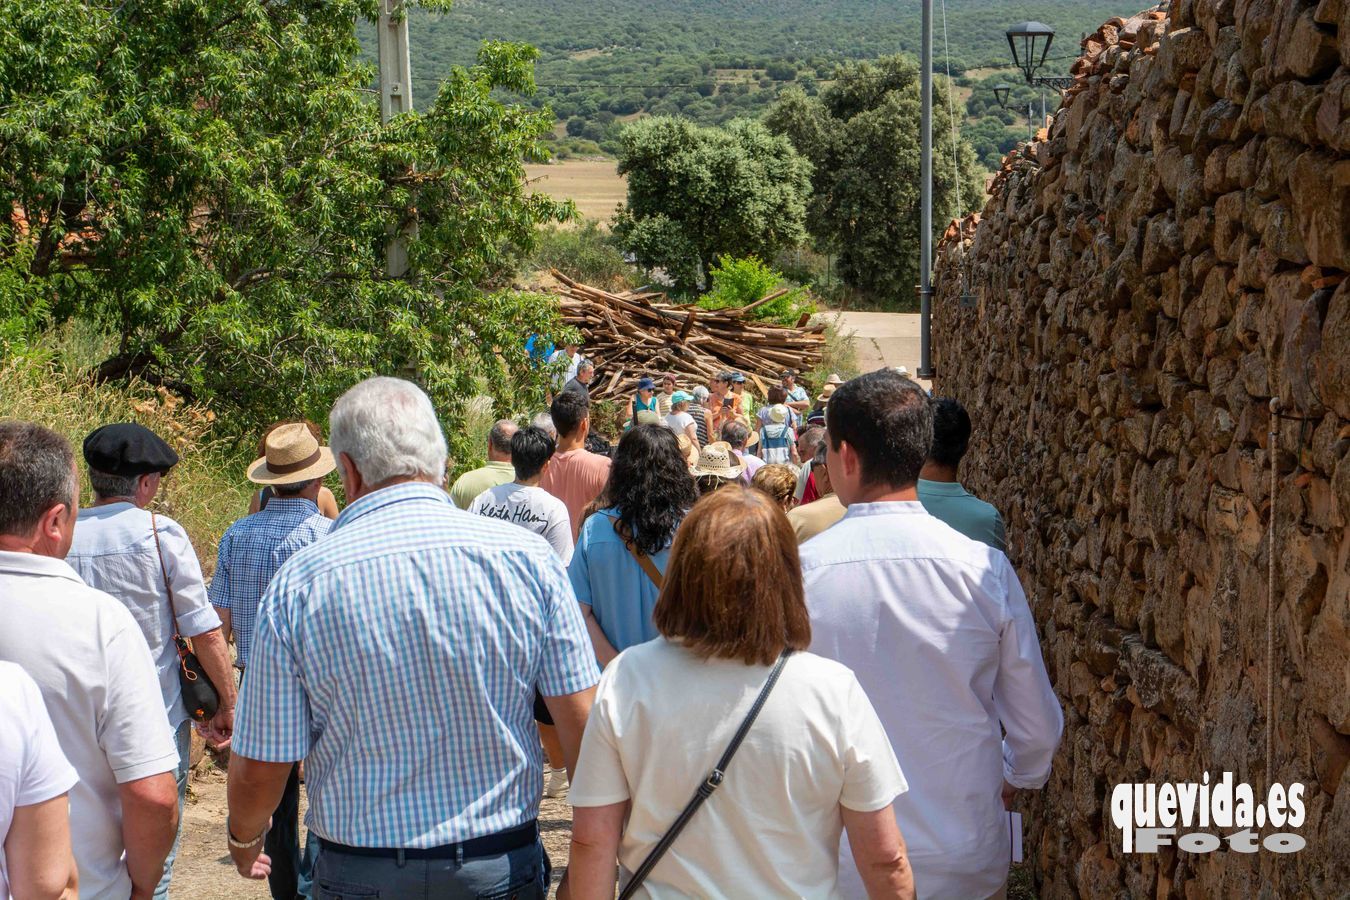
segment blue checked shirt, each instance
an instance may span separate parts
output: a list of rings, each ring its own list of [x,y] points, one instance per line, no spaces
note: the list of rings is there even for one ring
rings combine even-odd
[[[569,580],[546,540],[517,526],[460,511],[442,489],[419,482],[380,489],[345,508],[329,537],[291,557],[270,585],[261,605],[235,726],[233,751],[251,759],[275,762],[306,760],[310,828],[326,839],[352,847],[424,848],[459,842],[520,826],[537,817],[543,763],[532,712],[535,685],[548,697],[585,691],[599,681],[592,648]]]
[[[212,606],[229,611],[236,645],[238,666],[247,667],[252,642],[257,608],[267,587],[278,570],[295,552],[317,541],[329,532],[334,522],[322,515],[314,502],[304,498],[273,496],[263,509],[234,523],[222,538],[218,552],[218,562],[208,594]]]

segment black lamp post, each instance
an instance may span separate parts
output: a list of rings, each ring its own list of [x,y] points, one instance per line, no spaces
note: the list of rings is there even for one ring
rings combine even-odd
[[[1001,83],[993,87],[994,96],[1002,108],[1011,110],[1014,108],[1010,103],[1014,86],[1006,83]],[[1032,120],[1033,111],[1030,99],[1027,105],[1026,113],[1028,125],[1028,143],[1034,139],[1034,132]]]
[[[1039,76],[1035,74],[1044,64],[1055,34],[1054,28],[1040,22],[1026,21],[1007,28],[1006,35],[1013,57],[1014,65],[1021,69],[1028,84],[1044,86],[1063,91],[1075,83],[1071,77]]]

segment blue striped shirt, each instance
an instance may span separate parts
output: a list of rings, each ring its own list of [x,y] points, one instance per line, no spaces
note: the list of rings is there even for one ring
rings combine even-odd
[[[598,672],[576,598],[557,557],[544,539],[509,523],[469,514],[454,507],[443,490],[421,482],[377,490],[345,508],[329,537],[295,554],[280,570],[262,601],[232,741],[235,753],[272,763],[306,759],[310,828],[328,840],[354,846],[425,848],[484,836],[524,824],[536,817],[542,785],[541,754],[531,709],[536,684],[546,697],[576,693],[597,684]]]
[[[247,667],[257,608],[268,585],[281,566],[297,551],[313,543],[328,533],[334,523],[321,514],[313,501],[304,498],[275,496],[260,511],[235,522],[223,536],[218,549],[218,562],[208,593],[212,606],[229,611],[237,650],[237,664]]]

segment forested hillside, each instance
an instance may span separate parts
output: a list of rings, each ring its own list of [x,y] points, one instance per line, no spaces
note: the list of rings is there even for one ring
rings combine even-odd
[[[471,63],[483,39],[523,41],[539,48],[537,105],[549,104],[571,137],[613,145],[621,122],[641,113],[681,115],[705,125],[762,113],[787,83],[798,83],[810,94],[833,75],[835,64],[848,59],[870,59],[897,52],[919,54],[919,0],[518,0],[458,0],[448,13],[413,11],[410,24],[416,104],[425,107],[450,65]],[[1053,25],[1059,34],[1046,70],[1061,75],[1076,54],[1078,37],[1115,13],[1131,13],[1143,0],[1132,0],[1123,7],[1084,0],[946,0],[947,35],[953,76],[1009,63],[1004,29],[1015,22],[1033,18]],[[935,9],[935,65],[945,68],[941,4]]]

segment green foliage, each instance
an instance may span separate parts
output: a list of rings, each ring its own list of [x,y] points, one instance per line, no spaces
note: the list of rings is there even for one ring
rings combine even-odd
[[[1020,135],[1023,140],[1026,136],[1025,130],[1008,126],[993,116],[987,116],[972,125],[968,125],[962,129],[962,137],[971,147],[980,165],[987,170],[993,171],[997,170],[1004,155],[1016,146]]]
[[[724,254],[710,270],[712,288],[699,302],[700,306],[710,309],[747,306],[763,298],[784,285],[784,276],[755,257],[735,259]],[[816,307],[805,287],[795,286],[782,296],[755,308],[749,313],[750,319],[794,326],[802,315],[815,313]]]
[[[588,220],[577,227],[555,227],[542,230],[537,237],[534,251],[528,261],[528,268],[536,270],[557,269],[570,277],[591,285],[610,290],[623,290],[636,286],[638,279],[636,269],[628,262],[610,234],[605,231],[593,220]]]
[[[623,130],[618,173],[627,176],[627,204],[620,212],[613,227],[620,242],[646,268],[662,267],[680,290],[691,291],[719,254],[771,257],[779,248],[798,244],[805,236],[804,226],[810,167],[785,138],[770,134],[761,124],[740,119],[722,128],[702,128],[684,119],[657,117],[637,121]]]
[[[497,99],[497,90],[525,96],[533,90],[533,49],[507,43],[484,43],[473,66],[447,69],[430,109],[383,124],[367,91],[373,70],[361,62],[353,20],[377,15],[376,0],[146,0],[101,5],[77,0],[28,0],[0,5],[0,208],[17,211],[20,226],[0,238],[0,320],[7,336],[83,316],[115,336],[118,347],[97,369],[103,379],[141,379],[216,408],[246,428],[288,414],[320,418],[336,395],[366,374],[399,373],[416,377],[430,392],[456,434],[457,406],[476,376],[490,375],[499,402],[508,408],[542,394],[521,347],[526,333],[550,331],[555,316],[549,303],[517,293],[482,294],[476,286],[499,275],[506,246],[528,246],[539,223],[565,219],[570,207],[524,191],[522,160],[543,158],[551,116]],[[384,252],[388,235],[409,228],[407,275],[386,275]]]
[[[812,192],[807,225],[819,249],[836,255],[838,273],[846,285],[893,308],[909,308],[914,302],[914,287],[918,279],[920,174],[919,133],[919,70],[911,58],[893,55],[873,63],[850,63],[838,69],[835,82],[815,99],[796,89],[787,90],[765,120],[774,133],[785,135],[813,165]],[[973,174],[974,154],[964,141],[953,147],[946,101],[946,79],[935,79],[933,112],[934,154],[934,230],[936,238],[950,218],[980,205],[980,186]],[[953,163],[954,151],[961,175],[958,183]],[[960,209],[955,198],[961,192]]]
[[[414,87],[419,107],[429,101],[450,66],[471,64],[483,39],[523,41],[540,48],[539,93],[527,101],[539,107],[550,106],[558,119],[593,118],[598,111],[685,116],[705,126],[763,114],[788,83],[785,68],[814,73],[815,79],[828,80],[839,63],[900,53],[919,55],[919,3],[881,3],[874,0],[777,0],[750,4],[741,0],[596,0],[515,0],[511,3],[459,0],[443,15],[413,10],[410,25]],[[1065,74],[1079,32],[1092,31],[1114,11],[1090,0],[946,0],[947,42],[953,76],[975,68],[1010,64],[1004,31],[1010,24],[1028,19],[1044,21],[1059,29],[1047,74]],[[937,65],[944,66],[942,20],[936,19]],[[1020,81],[1017,71],[1006,68],[1005,80]],[[706,77],[715,80],[717,91],[707,94]],[[368,55],[374,57],[373,41],[364,40]],[[728,90],[748,81],[749,90]]]

